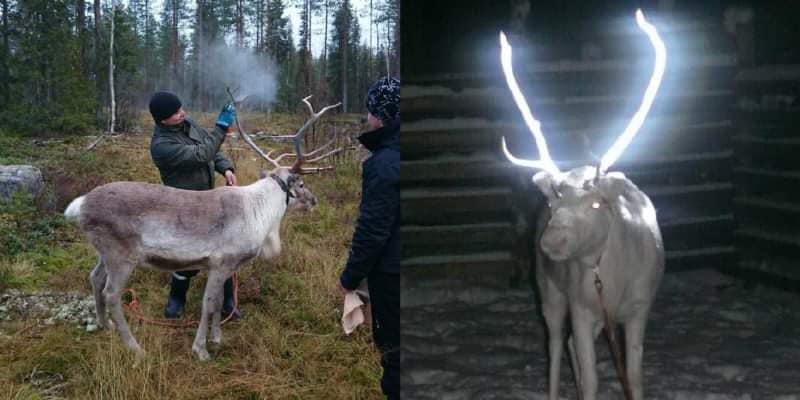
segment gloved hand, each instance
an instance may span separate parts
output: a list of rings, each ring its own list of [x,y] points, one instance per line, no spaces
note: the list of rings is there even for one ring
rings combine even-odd
[[[216,124],[222,128],[227,130],[234,121],[236,117],[236,111],[235,107],[233,103],[227,103],[223,108],[217,119]]]

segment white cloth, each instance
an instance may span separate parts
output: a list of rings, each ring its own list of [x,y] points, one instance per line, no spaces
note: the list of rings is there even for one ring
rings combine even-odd
[[[343,309],[342,324],[345,333],[349,335],[360,325],[369,319],[368,311],[369,297],[366,278],[364,279],[356,290],[348,292],[345,296]]]

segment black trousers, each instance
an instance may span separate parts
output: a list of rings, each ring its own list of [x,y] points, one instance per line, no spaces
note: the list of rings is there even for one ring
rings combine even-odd
[[[374,271],[368,275],[368,285],[372,314],[372,328],[374,341],[381,353],[381,364],[383,368],[383,375],[381,381],[381,388],[389,400],[400,400],[400,274],[390,274]]]
[[[173,272],[176,274],[185,278],[191,278],[197,275],[200,271],[198,270],[189,270],[187,271],[181,271]],[[225,285],[230,287],[231,289],[232,287],[232,276],[225,281]],[[232,296],[232,291],[231,294],[225,293],[224,294],[224,295],[226,299],[230,296]],[[187,289],[188,287],[188,283],[186,287]]]

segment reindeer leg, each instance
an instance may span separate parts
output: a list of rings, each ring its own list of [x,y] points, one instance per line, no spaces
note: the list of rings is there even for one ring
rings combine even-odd
[[[573,329],[574,347],[578,364],[581,385],[578,389],[581,394],[580,398],[583,400],[596,400],[598,384],[598,378],[596,368],[596,357],[594,345],[594,339],[596,338],[597,326],[600,322],[596,318],[591,311],[580,306],[576,306],[571,308],[571,320]]]
[[[102,258],[98,253],[98,260],[96,265],[90,274],[90,280],[93,290],[95,302],[97,325],[101,328],[110,328],[107,318],[106,311],[106,304],[104,296],[102,292],[106,284],[107,275],[104,263]]]
[[[105,301],[110,307],[113,320],[117,330],[120,334],[125,345],[140,357],[144,356],[144,352],[132,334],[124,316],[121,304],[121,297],[123,288],[135,266],[133,262],[126,260],[110,262],[114,258],[103,257],[107,276],[105,286],[102,293],[105,297]]]
[[[643,399],[642,370],[643,342],[645,329],[647,318],[647,309],[642,312],[640,312],[624,324],[625,340],[625,344],[626,368],[632,396],[634,400],[639,400]]]
[[[224,296],[224,282],[232,276],[232,273],[228,273],[221,277],[219,288],[219,292],[216,297],[216,301],[212,304],[212,308],[211,341],[217,345],[221,344],[221,314],[223,306]]]
[[[224,278],[224,275],[212,267],[209,271],[204,296],[202,308],[202,314],[192,349],[199,359],[205,361],[211,359],[206,347],[207,336],[209,325],[209,318],[212,312],[219,316],[221,307]]]
[[[548,330],[549,358],[549,379],[548,383],[550,400],[558,400],[558,395],[560,384],[560,375],[561,363],[563,352],[563,325],[566,319],[567,309],[566,298],[551,285],[545,290],[541,291],[548,296],[542,298],[542,309]]]
[[[573,373],[575,377],[576,383],[578,389],[577,394],[579,400],[582,400],[580,389],[583,386],[580,373],[580,367],[577,360],[577,354],[575,348],[575,340],[574,333],[570,332],[569,336],[567,341],[568,351],[570,357]]]
[[[219,277],[218,292],[216,296],[216,300],[212,305],[213,308],[211,310],[212,314],[211,337],[212,342],[218,345],[221,344],[221,313],[223,308],[224,298],[224,282],[230,279],[234,271],[233,269],[229,270],[225,268],[225,273],[220,270]]]

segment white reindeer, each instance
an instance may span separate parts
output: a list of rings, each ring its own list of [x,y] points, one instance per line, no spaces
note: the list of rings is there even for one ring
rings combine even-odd
[[[644,334],[648,314],[664,270],[664,250],[654,208],[649,198],[620,172],[605,173],[618,158],[641,126],[651,106],[663,76],[666,60],[666,50],[655,28],[646,21],[640,9],[636,11],[637,25],[648,35],[656,54],[654,70],[640,107],[624,131],[597,167],[581,167],[562,173],[550,157],[540,124],[531,114],[527,104],[517,85],[511,66],[511,49],[501,32],[501,60],[506,79],[515,101],[535,139],[540,160],[523,160],[515,157],[508,151],[504,137],[502,145],[505,155],[512,163],[540,170],[532,179],[545,195],[549,206],[539,219],[537,229],[537,260],[536,279],[548,332],[550,361],[549,370],[549,400],[558,399],[560,369],[563,347],[564,323],[569,314],[572,329],[568,345],[580,397],[585,400],[595,400],[598,386],[594,342],[608,319],[612,323],[607,328],[612,334],[621,323],[625,333],[625,363],[629,388],[625,388],[626,395],[640,400],[643,395],[641,370]]]
[[[300,145],[303,131],[335,104],[315,113],[295,135],[288,137],[294,140],[296,154],[283,154],[274,158],[260,150],[239,127],[239,133],[256,152],[276,167],[271,173],[262,172],[259,180],[247,186],[219,188],[207,191],[193,191],[139,182],[116,182],[103,185],[72,201],[64,213],[68,218],[77,219],[88,240],[97,251],[98,261],[90,276],[95,299],[98,327],[111,327],[106,317],[106,305],[110,307],[113,324],[119,332],[125,345],[140,356],[145,354],[131,332],[122,311],[121,296],[129,276],[137,265],[168,272],[203,269],[209,272],[203,300],[201,318],[192,349],[202,361],[210,358],[206,345],[209,317],[212,317],[211,340],[218,344],[222,341],[220,325],[224,282],[246,262],[257,256],[269,260],[281,252],[280,225],[285,212],[291,209],[310,210],[318,201],[304,185],[300,174],[317,171],[324,168],[303,168],[301,164],[319,161],[341,150],[336,149],[313,159],[306,159],[330,145],[333,141],[310,153],[303,154]],[[283,167],[278,163],[289,155],[297,159],[291,167]]]

